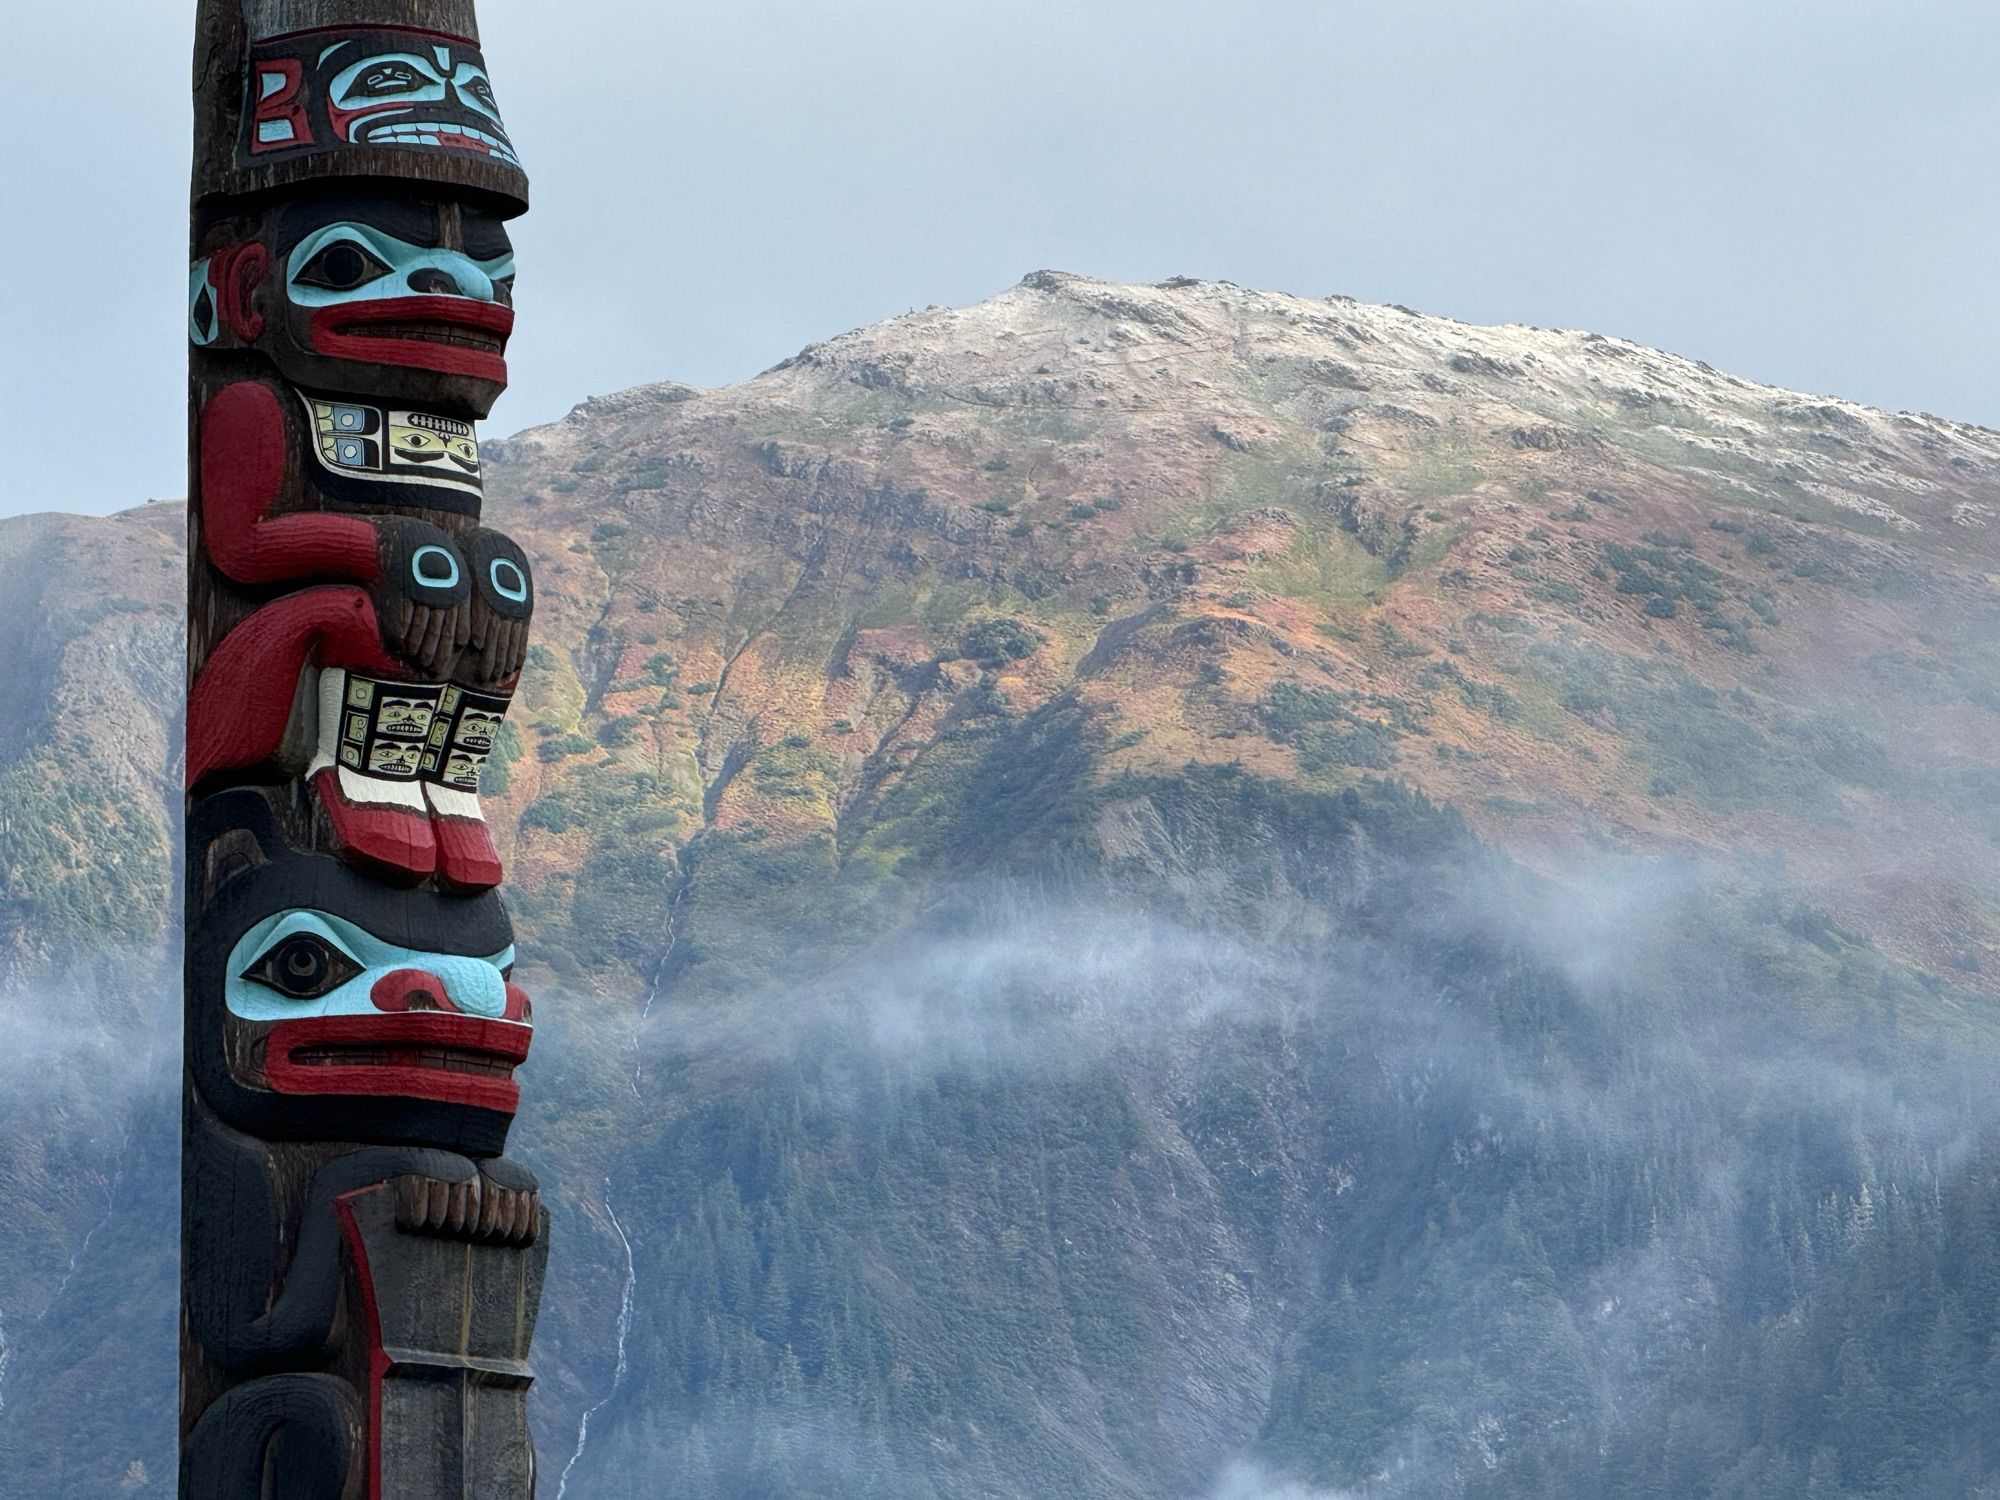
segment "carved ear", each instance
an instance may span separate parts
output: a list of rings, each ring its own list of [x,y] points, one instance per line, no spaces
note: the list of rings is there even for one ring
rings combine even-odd
[[[269,252],[261,242],[248,242],[222,251],[214,258],[212,276],[218,295],[222,320],[234,338],[245,344],[255,343],[264,330],[265,318],[256,307],[257,295],[269,268]]]
[[[217,891],[234,876],[269,862],[255,835],[247,830],[238,829],[226,832],[208,846],[205,859],[204,904],[213,900]]]
[[[282,857],[288,847],[269,801],[261,788],[235,788],[201,800],[189,812],[187,826],[188,865],[192,877],[190,899],[206,906],[220,888],[237,875]]]

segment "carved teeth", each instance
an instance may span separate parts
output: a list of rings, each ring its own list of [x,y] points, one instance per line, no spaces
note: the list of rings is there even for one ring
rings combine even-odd
[[[397,1181],[397,1229],[407,1232],[421,1230],[427,1212],[428,1194],[426,1179],[414,1176],[405,1176]]]
[[[501,1215],[504,1208],[511,1216],[511,1208],[506,1201],[512,1196],[509,1191],[489,1183],[484,1183],[477,1226],[477,1238],[490,1241],[501,1237]]]
[[[443,1230],[449,1218],[451,1203],[451,1185],[441,1180],[433,1180],[429,1183],[427,1213],[425,1222],[426,1228],[434,1232]]]
[[[516,1192],[509,1195],[512,1200],[506,1233],[507,1242],[511,1244],[522,1244],[522,1234],[527,1215],[526,1208],[528,1196],[526,1193]]]
[[[370,144],[441,146],[443,137],[450,136],[456,141],[473,141],[485,148],[488,153],[511,165],[519,166],[518,156],[508,143],[489,133],[467,124],[438,122],[406,122],[375,127],[363,137]]]
[[[540,1203],[538,1191],[509,1189],[479,1176],[464,1182],[451,1182],[411,1174],[395,1181],[397,1228],[409,1234],[512,1246],[532,1245],[539,1236]]]

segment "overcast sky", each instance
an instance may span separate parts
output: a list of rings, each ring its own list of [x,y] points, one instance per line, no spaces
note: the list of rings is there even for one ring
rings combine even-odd
[[[488,430],[496,435],[559,416],[582,398],[665,377],[713,386],[750,376],[815,340],[919,305],[976,302],[1042,266],[1148,282],[1183,273],[1315,296],[1338,292],[1478,321],[1517,321],[1613,332],[1775,383],[1999,426],[2000,6],[1988,0],[634,0],[480,0],[501,105],[536,181],[536,212],[517,229],[521,268],[515,382]],[[1,511],[111,508],[184,493],[183,331],[189,0],[78,0],[9,8],[10,80],[0,104]]]

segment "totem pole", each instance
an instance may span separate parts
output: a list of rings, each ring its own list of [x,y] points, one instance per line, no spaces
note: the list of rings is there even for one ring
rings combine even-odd
[[[503,1156],[533,1029],[478,790],[526,653],[533,587],[522,549],[480,525],[482,470],[475,428],[504,388],[514,269],[506,222],[526,209],[527,189],[480,54],[473,0],[200,0],[195,58],[187,790],[181,1496],[188,1500],[522,1500],[536,1488],[526,1408],[548,1222],[532,1174]]]

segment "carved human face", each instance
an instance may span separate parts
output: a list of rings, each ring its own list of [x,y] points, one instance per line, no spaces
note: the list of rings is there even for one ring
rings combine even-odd
[[[236,1127],[259,1135],[432,1145],[490,1155],[500,1151],[520,1098],[514,1072],[530,1053],[533,1006],[513,980],[512,930],[496,895],[461,897],[382,887],[325,856],[300,854],[282,845],[261,793],[233,791],[200,806],[190,896],[205,895],[189,933],[188,972],[190,1055],[201,1092],[218,1115]]]

